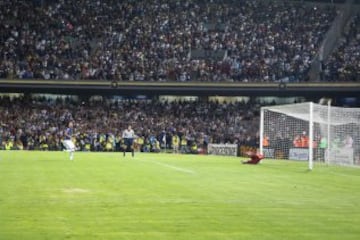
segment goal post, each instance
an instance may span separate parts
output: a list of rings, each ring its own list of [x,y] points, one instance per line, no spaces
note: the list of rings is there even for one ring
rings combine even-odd
[[[336,107],[329,105],[322,105],[310,102],[301,103],[271,106],[262,107],[260,113],[260,152],[269,158],[280,159],[287,159],[303,161],[308,161],[308,168],[313,169],[313,162],[321,162],[331,164],[351,165],[360,164],[359,156],[360,154],[360,138],[359,134],[360,128],[360,108],[348,108]]]

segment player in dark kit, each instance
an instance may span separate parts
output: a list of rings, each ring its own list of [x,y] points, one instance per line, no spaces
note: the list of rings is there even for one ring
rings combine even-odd
[[[123,156],[125,156],[127,150],[132,152],[132,157],[134,157],[134,148],[133,146],[135,135],[134,131],[130,125],[129,124],[128,128],[123,131],[122,138],[123,136],[125,146],[123,152]]]
[[[245,153],[250,157],[250,160],[244,161],[241,162],[244,164],[258,164],[263,158],[264,160],[264,155],[257,151],[255,152],[249,151]]]

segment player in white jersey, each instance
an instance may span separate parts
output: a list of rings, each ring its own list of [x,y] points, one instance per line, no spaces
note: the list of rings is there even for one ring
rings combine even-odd
[[[128,128],[123,131],[122,138],[124,139],[124,143],[126,147],[124,147],[123,154],[124,157],[126,153],[126,151],[131,151],[132,153],[132,157],[134,157],[134,148],[133,146],[135,135],[134,131],[130,125],[129,124]]]
[[[73,144],[72,140],[72,136],[74,131],[73,127],[73,123],[71,120],[68,125],[68,128],[65,130],[63,144],[65,148],[70,154],[70,160],[73,160],[75,148],[74,142]]]

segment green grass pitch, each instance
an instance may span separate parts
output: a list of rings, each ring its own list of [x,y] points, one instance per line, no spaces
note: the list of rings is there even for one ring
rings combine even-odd
[[[287,239],[318,239],[335,240],[360,239],[360,168],[316,166],[313,171],[308,171],[306,163],[301,162],[274,160],[265,160],[261,165],[253,166],[240,164],[241,158],[212,156],[202,156],[167,154],[137,154],[133,159],[129,154],[124,158],[121,153],[75,153],[75,161],[69,161],[67,152],[52,152],[0,151],[0,239],[87,239],[144,239],[148,240],[177,239],[191,240],[232,239]]]

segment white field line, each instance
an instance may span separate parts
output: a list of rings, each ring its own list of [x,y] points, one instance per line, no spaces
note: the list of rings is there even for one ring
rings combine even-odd
[[[155,164],[168,168],[181,172],[183,172],[189,174],[195,174],[196,172],[190,169],[188,169],[180,167],[173,165],[160,162],[156,161],[148,160],[140,160],[143,162],[147,162]]]

